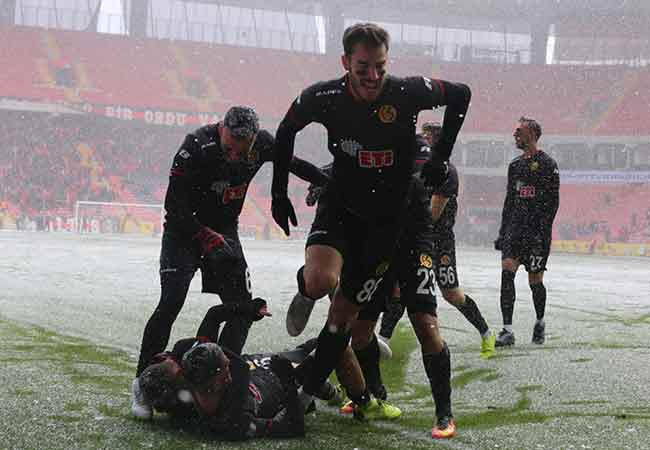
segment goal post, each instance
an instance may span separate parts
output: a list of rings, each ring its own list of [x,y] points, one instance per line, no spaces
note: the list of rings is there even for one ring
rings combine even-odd
[[[77,233],[118,233],[152,235],[161,234],[164,217],[164,205],[160,204],[128,203],[87,201],[76,201],[74,208],[74,228]]]

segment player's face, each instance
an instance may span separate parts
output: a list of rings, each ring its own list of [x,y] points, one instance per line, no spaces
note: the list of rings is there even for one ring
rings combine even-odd
[[[349,74],[350,82],[355,93],[360,99],[369,102],[376,100],[381,92],[386,77],[387,69],[387,50],[385,46],[375,47],[369,47],[362,43],[358,43],[350,56],[342,55],[342,63],[345,69]]]
[[[533,141],[533,137],[532,132],[525,123],[518,122],[513,134],[516,146],[518,148],[525,151],[530,145]]]
[[[255,141],[256,135],[249,139],[242,139],[233,136],[228,128],[222,125],[220,133],[220,141],[221,147],[224,152],[226,160],[230,162],[242,162],[247,161],[249,153]]]
[[[423,131],[423,134],[427,142],[430,147],[434,147],[437,143],[440,137],[440,130],[438,129],[433,129],[435,130],[431,130]]]

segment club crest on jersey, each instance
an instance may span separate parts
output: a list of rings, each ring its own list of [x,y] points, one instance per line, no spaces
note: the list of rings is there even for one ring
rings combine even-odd
[[[355,157],[357,156],[357,152],[362,148],[361,144],[354,140],[342,140],[340,144],[341,150],[344,153],[350,156]]]
[[[433,266],[433,262],[431,256],[428,255],[423,253],[424,254],[420,254],[420,264],[424,267],[428,269],[432,268]]]
[[[389,263],[390,264],[388,261],[384,261],[378,265],[375,271],[375,275],[377,276],[381,276],[385,274],[389,267]]]
[[[394,155],[392,150],[371,151],[367,150],[359,150],[358,153],[358,159],[360,167],[367,168],[376,168],[389,167],[393,165],[394,161]]]
[[[181,149],[178,154],[181,158],[186,159],[187,159],[191,156],[189,152],[187,150],[183,149]]]
[[[379,119],[384,123],[392,123],[396,121],[397,115],[397,111],[395,107],[391,105],[383,105],[379,108],[378,113]]]
[[[443,255],[440,259],[440,264],[443,265],[449,265],[451,261],[450,257],[447,255]]]
[[[535,172],[536,171],[539,169],[539,162],[535,161],[531,163],[529,167],[531,171]]]

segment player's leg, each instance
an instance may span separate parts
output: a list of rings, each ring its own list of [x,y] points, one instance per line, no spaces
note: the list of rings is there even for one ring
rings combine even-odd
[[[287,331],[292,336],[297,336],[304,330],[313,309],[315,301],[333,292],[338,283],[343,264],[343,251],[341,242],[342,224],[335,208],[330,207],[327,199],[324,195],[320,201],[312,227],[306,243],[305,258],[305,265],[298,270],[297,277],[298,291],[295,295],[287,311],[286,322]]]
[[[366,403],[361,403],[351,397],[352,403],[346,406],[350,411],[342,409],[342,412],[352,412],[358,420],[381,419],[393,420],[401,417],[401,410],[387,402],[387,392],[382,380],[379,362],[380,358],[380,350],[378,344],[378,339],[374,331],[381,308],[364,308],[360,313],[352,328],[352,347],[360,366],[369,391],[375,398]],[[386,300],[380,296],[372,302],[384,305]]]
[[[163,351],[168,343],[172,326],[184,303],[190,283],[196,270],[200,263],[200,255],[198,249],[189,244],[181,242],[170,233],[163,233],[160,260],[161,295],[158,305],[150,317],[144,329],[136,375],[132,385],[132,399],[131,406],[132,412],[136,417],[145,418],[151,417],[152,411],[150,406],[146,404],[139,388],[138,377],[147,366],[154,355]]]
[[[399,228],[393,225],[385,227],[370,226],[357,220],[352,216],[347,216],[344,222],[345,230],[341,230],[346,249],[345,262],[342,268],[340,282],[332,299],[326,323],[319,336],[316,352],[313,377],[304,384],[304,392],[313,395],[337,365],[350,340],[352,324],[364,304],[371,301],[373,296],[390,264]]]
[[[543,282],[544,274],[549,254],[550,246],[543,245],[537,248],[533,248],[525,260],[525,267],[528,274],[529,285],[531,290],[534,306],[536,313],[536,321],[533,329],[532,342],[533,343],[542,345],[545,341],[545,322],[544,318],[546,303],[546,288]]]
[[[380,329],[378,337],[378,342],[382,359],[390,359],[392,356],[392,351],[389,345],[389,342],[397,325],[404,314],[405,309],[401,301],[401,296],[398,283],[391,288],[392,292],[387,296],[385,308],[381,318]]]
[[[228,234],[229,241],[237,259],[224,260],[221,264],[202,267],[202,292],[218,294],[224,304],[241,303],[252,301],[252,288],[249,269],[237,233]],[[220,334],[218,342],[220,346],[224,347],[237,354],[241,354],[244,345],[247,339],[248,333],[253,321],[241,315],[237,316],[226,322]]]
[[[455,238],[451,237],[444,239],[439,239],[437,243],[437,261],[435,269],[436,280],[441,293],[444,299],[458,309],[463,315],[477,330],[481,337],[481,357],[487,359],[493,356],[495,352],[495,347],[496,337],[490,330],[475,301],[468,295],[464,291],[459,285],[459,281],[458,272],[456,266],[455,243]]]
[[[516,272],[520,264],[519,257],[519,253],[515,245],[511,242],[505,242],[502,251],[502,267],[500,297],[500,305],[503,322],[503,328],[499,333],[496,340],[496,347],[514,345],[515,341],[515,336],[512,327],[515,299],[516,297],[514,280]]]
[[[407,248],[411,249],[406,256],[407,263],[402,266],[401,284],[402,300],[407,309],[409,317],[421,347],[424,367],[428,378],[436,410],[436,418],[432,431],[432,437],[437,439],[454,437],[456,431],[456,427],[452,412],[451,401],[451,371],[450,352],[441,335],[436,312],[437,306],[434,291],[434,285],[435,275],[433,265],[433,249],[430,242],[419,242]]]

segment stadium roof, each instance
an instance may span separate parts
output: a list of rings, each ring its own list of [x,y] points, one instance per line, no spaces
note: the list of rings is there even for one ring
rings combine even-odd
[[[322,0],[318,1],[310,0],[185,0],[189,2],[216,3],[224,5],[272,10],[286,10],[299,13],[313,14],[319,11],[325,15],[332,12],[341,11],[346,17],[365,18],[379,21],[475,29],[489,29],[504,23],[511,25],[521,24],[526,27],[541,20],[550,23],[591,23],[598,33],[605,33],[612,36],[643,33],[647,35],[647,24],[650,19],[650,1],[646,0]]]

